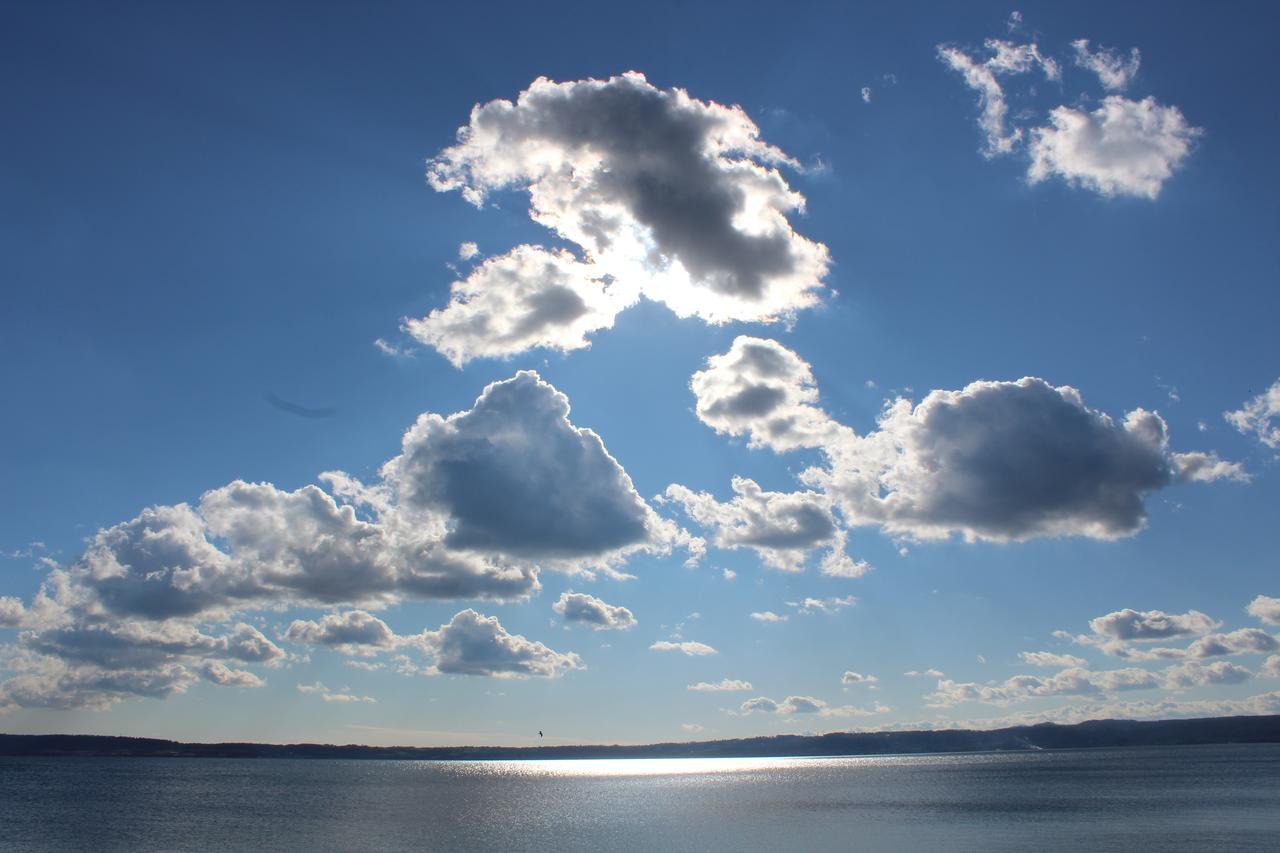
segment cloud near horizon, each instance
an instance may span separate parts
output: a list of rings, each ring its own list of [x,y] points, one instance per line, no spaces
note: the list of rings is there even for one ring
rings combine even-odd
[[[531,371],[488,385],[469,410],[445,417],[427,412],[405,433],[400,454],[382,466],[379,480],[369,486],[339,471],[320,476],[330,491],[311,484],[293,491],[238,480],[205,493],[195,505],[149,506],[135,518],[96,532],[79,558],[51,570],[29,607],[13,597],[0,600],[0,621],[20,630],[16,643],[5,647],[3,666],[11,675],[0,683],[0,707],[103,708],[132,696],[162,697],[185,691],[200,678],[224,686],[259,686],[262,678],[227,664],[279,666],[289,656],[241,616],[298,607],[347,607],[316,620],[295,619],[280,638],[366,658],[408,643],[433,657],[436,672],[495,676],[554,675],[582,666],[578,658],[507,633],[496,620],[465,609],[438,630],[413,637],[397,636],[385,622],[368,612],[404,600],[519,600],[538,591],[540,570],[616,574],[615,567],[639,551],[664,553],[681,540],[681,531],[655,514],[595,433],[570,423],[568,398]],[[608,612],[619,626],[630,612],[618,607]]]

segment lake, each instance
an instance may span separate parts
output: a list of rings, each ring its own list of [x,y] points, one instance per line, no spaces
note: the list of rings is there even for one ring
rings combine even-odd
[[[845,849],[860,850],[1280,850],[1280,745],[1231,745],[1000,753],[778,759],[658,759],[445,762],[421,761],[104,758],[0,758],[0,846],[7,850],[357,850],[633,850]]]

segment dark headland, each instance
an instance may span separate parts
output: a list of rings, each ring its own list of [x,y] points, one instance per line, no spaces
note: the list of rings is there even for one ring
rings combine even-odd
[[[523,759],[759,757],[871,755],[1082,748],[1253,743],[1280,743],[1280,715],[1153,721],[1102,720],[1066,725],[1048,723],[991,730],[962,730],[831,733],[817,736],[791,735],[697,742],[677,742],[640,745],[597,745],[513,747],[476,746],[448,747],[388,747],[320,744],[186,743],[159,739],[86,735],[0,735],[0,756],[85,756],[378,759],[431,760]]]

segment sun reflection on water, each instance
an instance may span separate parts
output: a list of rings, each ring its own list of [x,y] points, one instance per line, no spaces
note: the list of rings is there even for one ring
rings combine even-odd
[[[713,774],[741,774],[783,770],[832,769],[836,766],[883,766],[911,761],[917,762],[934,756],[842,756],[836,757],[656,758],[619,758],[520,760],[486,760],[451,762],[454,770],[465,775],[500,777],[591,777],[694,776]]]

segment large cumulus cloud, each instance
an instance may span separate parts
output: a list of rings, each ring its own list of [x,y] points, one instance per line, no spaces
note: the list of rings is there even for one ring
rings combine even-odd
[[[763,142],[756,126],[741,108],[697,100],[680,89],[660,89],[635,72],[603,80],[556,82],[540,77],[513,101],[497,100],[475,107],[457,142],[431,160],[427,178],[437,191],[457,191],[478,207],[496,190],[514,189],[528,192],[531,218],[579,248],[580,260],[562,254],[553,263],[529,270],[522,261],[535,251],[526,245],[490,262],[455,290],[448,306],[406,326],[410,332],[460,364],[475,357],[510,354],[538,345],[568,350],[584,345],[583,334],[611,324],[612,314],[643,296],[664,303],[680,316],[697,316],[710,323],[776,320],[817,302],[829,261],[826,247],[797,234],[787,216],[804,208],[803,196],[791,189],[777,167],[797,165],[781,151]],[[498,333],[489,339],[475,333],[481,327]]]
[[[515,558],[556,561],[603,561],[652,544],[674,534],[637,493],[629,476],[608,452],[598,434],[570,423],[568,398],[530,371],[522,371],[511,379],[488,385],[471,410],[446,417],[425,413],[404,437],[402,454],[385,465],[382,474],[405,506],[446,514],[451,523],[443,542],[451,548],[500,553]]]
[[[1167,426],[1158,413],[1137,407],[1119,420],[1087,406],[1078,390],[1029,377],[1014,381],[976,381],[959,390],[932,390],[918,405],[902,397],[885,405],[874,430],[861,436],[823,411],[808,364],[778,342],[740,336],[727,353],[712,356],[691,382],[698,418],[718,432],[750,436],[751,444],[779,451],[816,447],[825,461],[802,472],[799,479],[813,491],[770,494],[744,478],[734,480],[735,497],[726,503],[676,484],[666,491],[723,547],[754,547],[766,562],[778,568],[799,568],[805,549],[827,544],[836,555],[844,549],[844,526],[875,525],[896,538],[935,539],[958,535],[968,540],[1011,541],[1062,536],[1114,539],[1134,534],[1145,525],[1147,496],[1176,483],[1248,479],[1242,468],[1209,452],[1176,453],[1170,449]],[[868,567],[845,556],[849,564],[828,574],[861,575]]]

